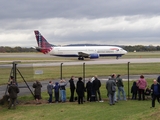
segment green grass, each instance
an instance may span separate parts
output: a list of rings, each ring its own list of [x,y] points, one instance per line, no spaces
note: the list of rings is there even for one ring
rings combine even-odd
[[[0,107],[0,119],[3,120],[48,120],[90,120],[139,120],[158,120],[160,117],[160,105],[156,102],[156,109],[150,109],[151,104],[151,100],[141,101],[134,101],[130,100],[126,101],[121,101],[114,106],[109,106],[108,102],[108,98],[106,97],[106,93],[105,84],[103,84],[101,88],[101,92],[102,98],[106,101],[102,103],[97,102],[93,102],[89,103],[87,102],[82,105],[78,105],[77,102],[73,103],[66,103],[50,104],[44,103],[40,105],[30,104],[22,104],[18,105],[16,110],[8,110],[6,105]],[[27,81],[43,80],[50,79],[60,79],[60,66],[48,67],[39,67],[33,68],[32,66],[28,68],[20,68],[21,73],[22,73]],[[113,73],[124,75],[128,74],[127,73],[127,64],[120,64],[116,65],[86,65],[86,77],[90,77],[96,74],[100,76],[107,76]],[[134,64],[130,63],[130,74],[159,74],[160,63]],[[63,78],[67,78],[72,75],[79,76],[83,76],[83,65],[79,66],[63,66]],[[160,56],[160,52],[141,53],[129,53],[121,58],[150,58],[154,57],[156,58]],[[0,71],[1,75],[0,76],[0,84],[5,84],[8,80],[10,72],[10,68],[1,68]],[[14,58],[0,58],[0,60],[26,60],[24,59],[31,60],[36,60],[41,59],[42,61],[53,60],[66,60],[62,58],[58,59],[52,58],[40,58],[36,59],[32,58]],[[17,99],[21,102],[33,101],[33,97],[30,95],[26,96],[21,96]],[[44,74],[40,75],[35,75],[34,72],[36,70],[43,70]],[[42,95],[43,101],[47,101],[48,95],[45,91]],[[128,83],[125,81],[125,88],[126,94],[128,97]],[[67,99],[69,99],[70,93],[67,87]],[[18,82],[22,81],[20,75],[17,75]],[[153,84],[152,83],[152,79],[147,79],[149,85]],[[131,89],[132,84],[132,80],[129,84]],[[131,97],[131,92],[130,95]]]
[[[159,119],[160,115],[159,113],[160,107],[156,104],[157,105],[156,109],[150,109],[150,107],[151,101],[121,101],[114,106],[109,106],[107,101],[103,103],[84,103],[83,105],[79,105],[76,103],[53,104],[33,105],[28,105],[20,106],[15,110],[7,110],[6,108],[2,108],[2,112],[0,113],[1,117],[1,120],[15,120],[13,119],[20,120],[28,120],[26,119],[33,120],[82,120],[150,120],[150,119],[154,120]]]
[[[15,120],[13,119],[20,120],[63,120],[93,120],[148,120],[152,119],[154,120],[158,120],[160,116],[160,105],[159,105],[156,100],[156,106],[154,109],[150,109],[151,104],[151,100],[140,101],[136,100],[120,101],[113,106],[109,106],[108,101],[109,103],[107,96],[106,98],[106,93],[105,84],[103,84],[101,88],[101,93],[103,100],[106,100],[102,103],[98,102],[86,102],[82,105],[78,105],[78,103],[77,102],[71,103],[68,102],[64,103],[59,103],[47,104],[48,95],[45,91],[42,95],[43,101],[47,101],[44,103],[39,105],[31,104],[22,104],[18,105],[16,110],[9,110],[8,111],[7,106],[0,106],[0,111],[1,120]],[[22,96],[17,99],[20,101],[21,103],[21,101],[25,102],[33,99],[34,98],[30,95],[28,96]],[[70,93],[69,89],[67,88],[66,93],[67,91],[67,99],[69,99]],[[124,82],[125,86],[125,91],[127,91],[127,82]],[[151,82],[152,81],[148,80],[150,84]]]
[[[31,67],[26,67],[18,68],[25,79],[27,81],[43,80],[47,80],[60,79],[61,78],[60,67],[61,66],[55,66],[41,67],[37,67],[29,66]],[[85,77],[90,77],[96,75],[100,76],[104,76],[108,77],[109,74],[115,73],[123,75],[127,75],[128,73],[128,68],[127,64],[109,64],[111,65],[105,64],[107,65],[86,65],[85,68]],[[160,63],[136,63],[134,64],[130,63],[130,74],[132,75],[136,75],[145,74],[143,75],[150,74],[159,74]],[[73,75],[77,77],[82,76],[83,78],[83,65],[79,65],[75,66],[71,65],[73,66],[63,66],[62,71],[62,78],[69,78]],[[11,72],[11,68],[4,68],[0,69],[1,76],[0,77],[0,84],[6,84],[9,78],[10,72]],[[23,80],[18,72],[17,73],[17,80],[18,82],[22,82]],[[43,72],[43,74],[34,74],[36,70],[42,70]]]

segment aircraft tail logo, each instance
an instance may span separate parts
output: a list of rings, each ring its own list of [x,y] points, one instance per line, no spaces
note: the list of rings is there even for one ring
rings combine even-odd
[[[47,41],[40,33],[40,32],[36,30],[34,31],[37,42],[38,46],[36,49],[40,52],[44,53],[45,54],[49,53],[52,49],[52,45],[49,43]]]

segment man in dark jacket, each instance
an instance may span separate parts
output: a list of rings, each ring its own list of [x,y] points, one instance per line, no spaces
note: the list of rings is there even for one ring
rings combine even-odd
[[[91,80],[90,78],[86,84],[87,96],[87,101],[91,101],[91,95],[92,85]]]
[[[160,76],[158,76],[157,81],[160,85]]]
[[[52,89],[53,91],[53,86],[52,81],[49,81],[49,84],[47,86],[47,91],[49,95],[49,97],[48,102],[51,103],[52,103],[52,97],[53,93]]]
[[[17,93],[19,93],[19,89],[15,83],[16,82],[12,82],[12,83],[9,87],[8,92],[10,97],[10,101],[8,109],[10,109],[13,103],[13,108],[15,109],[17,97]]]
[[[111,78],[110,77],[106,83],[106,88],[108,93],[107,94],[109,98],[109,104],[111,105],[115,105],[114,95],[116,91],[116,83],[114,79],[114,75],[112,75]]]
[[[101,86],[101,83],[97,76],[98,75],[95,75],[95,79],[92,84],[93,84],[93,88],[95,92],[95,98],[97,102],[98,100],[97,95],[97,93],[99,97],[99,101],[101,101],[101,97],[100,90],[99,90]]]
[[[75,86],[74,81],[75,77],[73,75],[69,81],[70,85],[70,91],[71,93],[70,100],[68,101],[73,102],[74,102],[74,96]]]
[[[76,91],[78,95],[78,104],[83,104],[84,90],[84,83],[82,81],[82,77],[80,77],[79,76],[78,81],[76,85]]]
[[[152,107],[151,108],[155,107],[155,101],[157,98],[158,103],[160,103],[159,96],[160,98],[160,86],[155,79],[154,81],[153,79],[153,84],[151,85],[152,97]]]
[[[34,92],[35,94],[36,104],[40,104],[39,100],[41,99],[41,89],[42,85],[39,81],[35,81],[37,82],[33,84],[33,88],[35,88]]]
[[[117,75],[116,82],[117,80],[118,93],[118,100],[122,100],[121,99],[120,95],[121,97],[120,92],[122,92],[123,97],[123,101],[124,99],[126,102],[127,98],[126,100],[126,94],[125,94],[123,82],[121,77],[119,76],[121,75]]]

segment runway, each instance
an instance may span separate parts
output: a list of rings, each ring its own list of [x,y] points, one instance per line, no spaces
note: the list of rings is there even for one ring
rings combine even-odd
[[[63,66],[76,65],[84,65],[82,64],[88,65],[92,65],[109,64],[128,64],[128,61],[130,64],[135,63],[160,63],[160,58],[142,58],[126,59],[117,59],[119,60],[112,58],[114,59],[96,59],[92,60],[76,61],[69,61],[69,62],[62,60],[64,61],[50,61],[42,62],[32,63],[32,61],[31,59],[29,63],[25,63],[25,64],[22,62],[17,65],[28,67],[26,66],[30,67],[32,65],[33,67],[46,66],[61,66],[59,65],[63,63]],[[25,95],[30,94],[30,92],[29,90],[25,88],[21,88],[19,95]],[[6,85],[1,85],[0,88],[0,99],[4,94],[6,89]],[[43,86],[42,91],[46,91],[46,87],[48,83],[49,80],[44,80],[46,81],[41,81]],[[12,64],[10,63],[11,64],[2,64],[1,63],[0,68],[7,67],[12,67]],[[137,80],[139,78],[139,74],[138,76],[130,76],[130,80]],[[155,78],[153,79],[157,78],[158,75],[148,75],[147,78],[149,77],[150,78]],[[106,82],[107,78],[101,78],[101,82],[104,83]],[[32,89],[33,90],[32,86],[33,82],[30,82],[28,83],[29,85]],[[127,76],[123,76],[124,80],[127,80]],[[23,86],[24,86],[23,82],[21,85],[21,83],[18,85]],[[10,61],[10,62],[13,62],[14,61]],[[2,61],[0,61],[0,62],[4,62]],[[8,60],[8,63],[9,63],[9,61]],[[33,61],[35,62],[35,60]]]
[[[84,65],[82,64],[89,65],[100,65],[105,64],[103,65],[108,64],[128,64],[129,61],[130,64],[135,63],[160,63],[160,58],[137,58],[133,59],[117,59],[119,60],[115,59],[98,59],[86,61],[85,60],[83,61],[50,61],[52,60],[43,62],[41,61],[42,62],[35,60],[32,61],[31,59],[29,63],[24,63],[22,60],[19,64],[18,62],[18,65],[24,67],[30,66],[29,67],[32,65],[34,67],[52,66],[61,66],[59,65],[63,64],[63,66],[76,65]],[[1,63],[0,68],[7,67],[11,67],[12,65],[11,63],[14,61],[8,61],[9,64],[3,64],[4,61],[1,61]]]
[[[113,59],[102,59],[87,61],[77,61],[63,62],[64,61],[60,62],[56,62],[52,63],[54,62],[42,63],[34,63],[33,65],[34,67],[43,66],[59,66],[62,62],[64,66],[65,65],[80,65],[84,64],[89,65],[93,65],[108,64],[128,64],[128,62],[131,63],[156,63],[160,62],[160,58],[140,58],[138,59],[117,59],[119,60]]]

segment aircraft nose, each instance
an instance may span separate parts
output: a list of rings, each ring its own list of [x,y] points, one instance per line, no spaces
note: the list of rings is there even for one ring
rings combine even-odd
[[[127,54],[127,52],[128,51],[124,50],[124,53]]]

